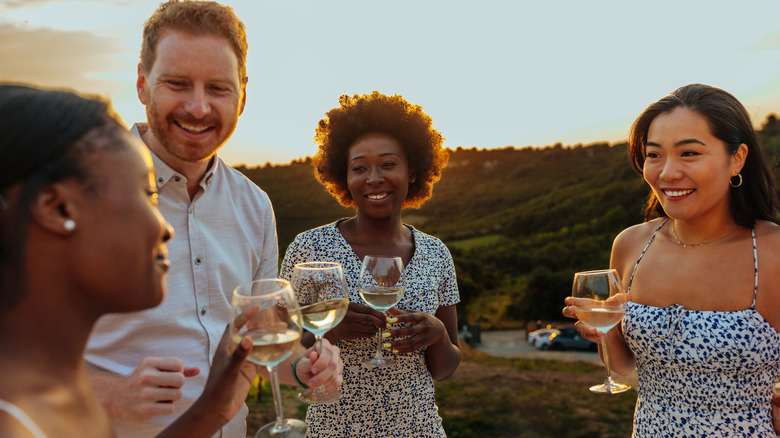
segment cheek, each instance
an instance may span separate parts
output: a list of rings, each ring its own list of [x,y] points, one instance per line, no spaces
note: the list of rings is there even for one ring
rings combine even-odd
[[[659,173],[655,165],[645,163],[643,167],[643,178],[648,184],[653,185],[657,179]]]

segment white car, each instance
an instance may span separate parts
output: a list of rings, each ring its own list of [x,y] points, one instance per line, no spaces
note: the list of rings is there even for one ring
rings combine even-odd
[[[557,334],[561,332],[557,329],[551,328],[543,328],[534,331],[529,334],[528,341],[529,344],[537,348],[540,348],[547,343],[549,336],[554,333]]]

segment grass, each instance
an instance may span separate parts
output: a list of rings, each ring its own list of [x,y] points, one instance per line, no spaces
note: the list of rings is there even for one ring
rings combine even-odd
[[[570,437],[575,438],[598,437],[625,437],[631,435],[633,412],[637,394],[633,391],[613,396],[601,396],[590,393],[588,387],[603,379],[603,368],[588,363],[525,359],[507,359],[478,355],[465,360],[463,366],[470,370],[445,382],[437,383],[437,398],[446,431],[449,438],[469,438],[484,437],[503,438]],[[466,377],[462,374],[469,374],[476,378]]]
[[[588,387],[603,380],[604,372],[602,367],[588,363],[533,359],[507,359],[488,356],[478,352],[466,350],[464,360],[455,375],[447,381],[436,383],[437,403],[448,438],[547,438],[606,438],[630,436],[636,394],[634,390],[618,395],[597,395],[589,392]],[[273,407],[270,389],[265,381],[261,389],[261,402],[251,395],[248,401],[250,412],[248,436],[253,436],[257,427],[273,420]],[[295,396],[300,389],[283,386],[286,415],[301,419],[305,417],[306,405],[298,402]]]

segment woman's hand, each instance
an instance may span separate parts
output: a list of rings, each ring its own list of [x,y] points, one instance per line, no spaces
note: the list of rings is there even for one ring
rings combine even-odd
[[[334,343],[338,340],[349,340],[370,337],[376,337],[377,333],[380,328],[384,329],[386,325],[386,317],[380,312],[360,304],[350,302],[344,319],[334,328],[326,333],[325,338]]]
[[[605,334],[579,321],[574,324],[574,327],[584,338],[593,342],[599,343],[601,339]],[[566,307],[563,308],[562,313],[565,316],[570,318],[577,319],[575,309],[579,301],[582,300],[593,301],[586,298],[581,298],[567,297],[565,300]]]
[[[775,390],[772,395],[772,419],[775,432],[780,433],[780,394]]]
[[[445,339],[449,342],[447,330],[443,322],[436,317],[425,312],[410,312],[391,307],[390,312],[395,317],[387,321],[391,323],[407,323],[408,325],[395,329],[390,330],[390,336],[398,339],[391,341],[392,349],[394,353],[401,354],[409,353],[434,344]]]

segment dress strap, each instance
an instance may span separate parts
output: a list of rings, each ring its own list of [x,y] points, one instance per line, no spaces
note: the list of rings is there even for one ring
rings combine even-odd
[[[12,403],[0,399],[0,411],[4,411],[21,423],[35,438],[47,438],[47,436],[33,421],[26,413]]]
[[[630,291],[633,280],[637,267],[654,238],[658,232],[668,220],[667,217],[655,230],[648,241],[635,264],[630,278],[629,283],[627,290],[627,295],[630,295]]]
[[[758,268],[757,253],[757,249],[755,229],[751,229],[753,249],[754,265],[754,295],[753,300],[751,305],[751,309],[755,308],[756,299],[757,295],[758,279]]]

